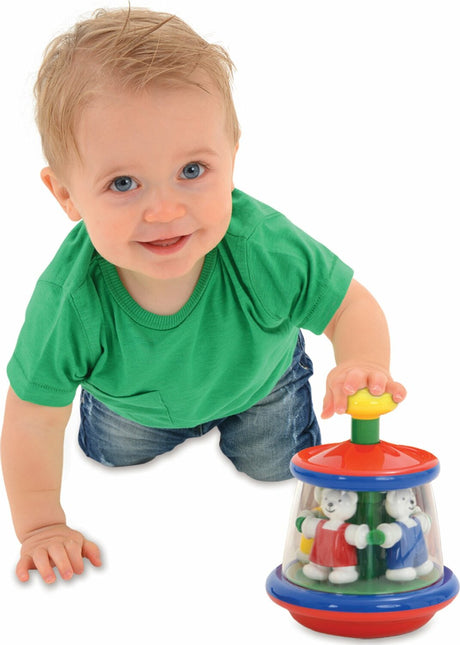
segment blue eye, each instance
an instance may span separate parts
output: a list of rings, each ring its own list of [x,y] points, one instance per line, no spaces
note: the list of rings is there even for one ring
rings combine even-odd
[[[201,176],[205,170],[205,167],[201,164],[197,162],[193,162],[188,164],[183,168],[181,173],[181,177],[187,179],[195,179]]]
[[[110,185],[110,189],[116,192],[127,192],[133,190],[138,187],[137,181],[128,176],[121,176],[114,179]]]

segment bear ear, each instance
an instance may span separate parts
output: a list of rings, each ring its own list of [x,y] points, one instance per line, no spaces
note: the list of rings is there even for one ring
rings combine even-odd
[[[348,495],[352,501],[353,504],[357,504],[358,500],[358,494],[354,491],[343,491],[344,495]]]
[[[395,490],[387,492],[386,497],[386,502],[387,500],[390,504],[392,503],[396,500],[397,496],[397,490]]]
[[[321,505],[322,501],[323,488],[321,487],[315,487],[314,492],[314,497],[316,502]]]

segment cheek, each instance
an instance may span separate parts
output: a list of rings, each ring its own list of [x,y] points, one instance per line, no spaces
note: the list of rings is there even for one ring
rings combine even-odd
[[[112,211],[108,213],[100,212],[85,220],[89,235],[99,240],[99,242],[106,245],[129,239],[132,232],[132,226],[133,218],[126,213],[119,213]]]
[[[227,209],[226,211],[223,211],[221,216],[216,224],[215,229],[220,241],[225,235],[229,227],[231,219],[231,209]]]
[[[231,219],[232,211],[232,198],[231,193],[227,193],[227,194],[221,202],[220,209],[222,214],[221,218],[221,222],[228,227]]]
[[[219,194],[210,199],[209,196],[200,203],[196,202],[194,206],[195,212],[203,225],[209,230],[213,230],[217,232],[225,231],[228,227],[231,218],[232,208],[232,200],[225,195]]]

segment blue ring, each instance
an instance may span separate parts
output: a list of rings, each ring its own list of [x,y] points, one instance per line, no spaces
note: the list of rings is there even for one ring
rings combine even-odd
[[[313,471],[301,467],[291,462],[290,469],[295,478],[301,481],[320,487],[344,490],[365,491],[384,491],[416,487],[430,482],[437,477],[440,471],[440,467],[439,463],[431,469],[408,474],[369,476],[360,476],[342,475]]]
[[[349,595],[323,592],[310,590],[291,583],[282,574],[282,568],[280,564],[269,576],[266,583],[266,590],[272,598],[294,606],[326,611],[352,613],[380,613],[412,610],[441,604],[454,598],[459,590],[458,580],[451,570],[444,566],[444,576],[433,585],[415,591],[390,594],[362,595]]]

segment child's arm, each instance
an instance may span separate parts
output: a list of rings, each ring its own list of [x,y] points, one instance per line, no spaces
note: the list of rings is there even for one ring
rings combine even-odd
[[[366,387],[376,396],[388,391],[396,402],[402,401],[406,395],[405,387],[393,380],[389,372],[390,356],[390,344],[388,328],[384,314],[372,295],[357,281],[353,280],[341,305],[326,329],[325,334],[333,344],[337,366],[328,375],[322,415],[323,419],[330,417],[335,413],[344,413],[347,407],[347,398],[358,390]]]
[[[64,432],[71,413],[71,406],[57,408],[42,406],[23,401],[10,389],[7,397],[1,447],[3,472],[16,533],[22,545],[21,554],[16,570],[19,580],[26,581],[29,577],[29,570],[37,568],[44,581],[49,583],[57,580],[52,567],[56,566],[64,579],[70,579],[72,575],[83,571],[83,557],[87,557],[96,567],[100,565],[99,549],[96,545],[87,541],[81,534],[67,527],[66,520],[60,501]]]

